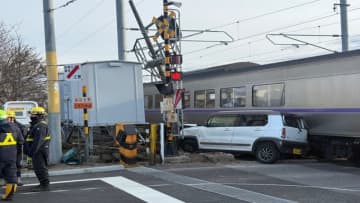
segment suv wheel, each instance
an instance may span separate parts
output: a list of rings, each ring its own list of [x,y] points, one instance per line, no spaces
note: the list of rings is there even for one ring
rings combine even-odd
[[[255,155],[258,161],[264,163],[272,163],[276,162],[279,158],[279,152],[274,144],[270,142],[264,142],[266,143],[261,143],[257,146],[255,151]]]
[[[183,151],[190,152],[196,152],[198,149],[197,141],[192,139],[186,139],[183,141],[182,148],[185,150]]]

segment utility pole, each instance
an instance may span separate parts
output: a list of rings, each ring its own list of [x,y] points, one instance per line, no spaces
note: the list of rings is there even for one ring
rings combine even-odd
[[[348,51],[348,27],[347,12],[347,8],[349,5],[347,4],[347,0],[340,0],[340,4],[334,4],[340,6],[341,23],[341,27],[342,43],[342,52],[344,52]]]
[[[59,87],[58,78],[57,61],[55,41],[54,21],[53,10],[53,0],[43,0],[44,24],[45,36],[46,58],[47,73],[48,87],[48,120],[49,134],[51,135],[50,150],[49,158],[51,164],[60,163],[61,158],[62,154],[62,144],[61,139],[60,110]]]
[[[117,22],[117,29],[118,47],[118,59],[121,60],[125,60],[125,42],[124,17],[123,0],[116,0],[116,4]]]

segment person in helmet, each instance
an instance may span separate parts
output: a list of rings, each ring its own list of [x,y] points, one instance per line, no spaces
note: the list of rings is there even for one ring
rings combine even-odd
[[[6,182],[5,189],[5,193],[1,197],[2,200],[11,200],[13,196],[17,189],[16,165],[17,155],[17,145],[21,144],[20,134],[19,136],[12,126],[8,123],[7,119],[7,115],[5,111],[0,109],[0,170]]]
[[[14,111],[10,110],[6,111],[7,115],[7,119],[9,123],[14,129],[20,137],[19,138],[22,142],[23,143],[18,145],[17,154],[17,159],[16,163],[17,171],[17,184],[18,186],[22,186],[23,184],[21,180],[21,174],[23,155],[23,144],[25,135],[27,131],[25,126],[20,123],[16,121],[16,115]]]
[[[26,138],[25,143],[25,151],[26,155],[32,157],[32,162],[34,171],[40,183],[39,185],[32,189],[32,191],[47,191],[50,189],[49,186],[50,180],[49,182],[48,166],[49,148],[50,138],[49,133],[48,126],[45,120],[46,113],[44,108],[40,107],[33,107],[30,112],[31,115],[30,118],[31,119],[29,132]]]

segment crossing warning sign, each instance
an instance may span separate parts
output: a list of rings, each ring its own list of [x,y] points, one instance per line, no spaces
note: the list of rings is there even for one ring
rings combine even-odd
[[[93,104],[92,105],[92,101],[90,97],[78,97],[80,98],[75,98],[74,101],[74,109],[91,109]]]
[[[64,71],[65,79],[68,80],[76,80],[81,79],[81,71],[80,64],[72,64],[68,65],[65,65],[64,67]]]
[[[177,89],[176,92],[174,100],[174,108],[177,109],[182,109],[182,98],[183,94],[182,96],[184,90],[182,89]]]

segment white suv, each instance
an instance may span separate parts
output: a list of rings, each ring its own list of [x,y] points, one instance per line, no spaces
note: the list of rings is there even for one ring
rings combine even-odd
[[[300,155],[304,153],[307,149],[307,132],[302,118],[292,114],[288,114],[272,111],[238,111],[234,112],[220,112],[210,116],[205,126],[197,126],[184,129],[183,134],[185,136],[180,137],[180,143],[184,150],[192,152],[196,151],[200,149],[242,152],[249,152],[254,154],[258,161],[265,163],[274,163],[279,159],[281,153]]]

